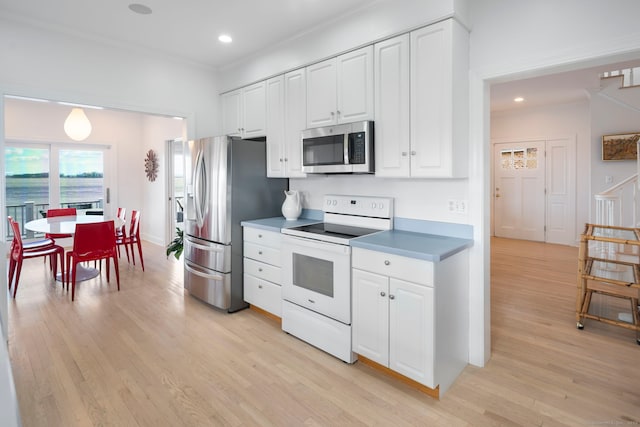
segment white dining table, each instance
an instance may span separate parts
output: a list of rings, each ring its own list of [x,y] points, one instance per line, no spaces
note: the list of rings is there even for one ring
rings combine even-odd
[[[34,232],[48,234],[68,234],[73,236],[75,233],[76,224],[84,224],[101,222],[110,220],[114,220],[114,229],[121,227],[126,223],[120,218],[113,218],[102,215],[77,215],[73,216],[60,216],[33,220],[25,223],[24,228]],[[82,281],[91,279],[99,275],[100,271],[98,269],[84,266],[79,264],[77,268],[76,277],[76,281]],[[55,280],[63,281],[62,273],[58,273]]]

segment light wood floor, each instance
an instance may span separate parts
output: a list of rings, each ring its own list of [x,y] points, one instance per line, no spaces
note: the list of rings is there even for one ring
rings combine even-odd
[[[633,425],[640,423],[640,350],[631,331],[589,320],[582,331],[576,330],[574,313],[577,259],[577,248],[499,239],[492,240],[492,358],[484,369],[469,366],[439,402],[362,364],[348,365],[280,331],[274,322],[248,309],[231,315],[211,309],[183,292],[181,265],[172,258],[166,260],[161,247],[144,244],[146,273],[121,261],[121,291],[99,279],[80,284],[73,304],[68,293],[50,280],[49,272],[40,259],[27,261],[16,300],[10,302],[9,346],[23,426],[207,426],[214,425],[319,426],[356,425],[495,426],[499,425],[554,426]]]

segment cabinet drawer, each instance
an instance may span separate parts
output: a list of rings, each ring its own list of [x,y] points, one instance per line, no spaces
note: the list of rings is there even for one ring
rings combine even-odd
[[[276,284],[281,284],[281,271],[280,267],[256,261],[245,257],[244,260],[244,272],[251,275],[261,279],[267,280]]]
[[[269,231],[262,229],[255,228],[249,227],[244,227],[243,234],[244,241],[247,242],[257,243],[262,245],[271,247],[279,249],[281,244],[281,235],[279,232]]]
[[[420,284],[429,286],[433,286],[433,263],[426,261],[397,255],[357,248],[353,248],[352,253],[352,267]]]
[[[244,279],[244,300],[250,304],[258,307],[281,318],[282,306],[281,288],[280,286],[245,273],[243,277]]]
[[[280,250],[278,249],[248,242],[245,242],[243,255],[254,260],[259,261],[276,266],[280,266],[281,260]]]

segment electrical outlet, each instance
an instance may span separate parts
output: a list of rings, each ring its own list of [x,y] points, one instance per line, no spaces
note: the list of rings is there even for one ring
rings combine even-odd
[[[458,200],[457,205],[457,210],[456,208],[457,213],[464,214],[468,213],[467,212],[467,201],[465,200]]]
[[[449,199],[448,202],[448,211],[451,213],[455,213],[457,210],[457,201],[454,199]]]

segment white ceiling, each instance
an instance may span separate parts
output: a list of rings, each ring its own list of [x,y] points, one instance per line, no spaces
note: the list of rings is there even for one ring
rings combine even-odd
[[[232,63],[242,58],[322,24],[376,3],[381,0],[107,0],[103,1],[71,0],[0,0],[0,16],[72,34],[138,48],[145,48],[194,62],[215,67]],[[150,15],[135,14],[127,7],[133,3],[143,4],[153,9]],[[234,39],[232,44],[222,44],[217,39],[221,33],[227,33]]]
[[[562,72],[535,77],[519,79],[504,83],[491,85],[491,111],[496,112],[508,110],[530,108],[553,104],[571,103],[587,99],[590,93],[594,93],[600,89],[600,76],[605,72],[636,67],[640,67],[640,61],[626,61]],[[513,102],[515,97],[524,97],[524,101],[520,103]]]

